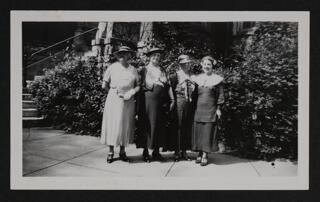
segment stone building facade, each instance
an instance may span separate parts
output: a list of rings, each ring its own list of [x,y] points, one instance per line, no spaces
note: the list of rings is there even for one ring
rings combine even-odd
[[[97,56],[99,61],[108,61],[110,55],[121,43],[138,49],[138,55],[143,53],[146,49],[143,42],[151,38],[156,34],[155,29],[155,22],[78,22],[70,23],[61,22],[59,23],[30,23],[23,25],[24,35],[24,47],[28,42],[41,41],[48,43],[48,45],[61,41],[73,35],[76,36],[84,32],[93,28],[98,28],[97,30],[74,38],[68,42],[78,51],[80,55],[89,56]],[[192,28],[192,34],[211,44],[221,57],[229,55],[229,48],[234,41],[244,34],[250,33],[250,28],[254,26],[254,22],[188,22],[188,26]],[[44,66],[48,67],[51,64],[49,55],[44,55],[43,58],[32,57],[34,58],[27,57],[26,63],[24,60],[24,79],[31,79],[36,75],[40,74]],[[57,58],[61,51],[54,53]],[[68,44],[61,45],[61,50]]]
[[[93,55],[99,56],[104,55],[111,54],[113,46],[117,46],[117,44],[122,44],[124,43],[134,47],[141,48],[142,42],[147,40],[151,38],[156,34],[154,30],[154,22],[138,22],[134,23],[120,22],[99,22],[98,29],[96,36],[94,40],[92,40],[92,47]],[[240,36],[250,33],[251,28],[254,26],[255,22],[190,22],[188,26],[192,27],[193,33],[195,35],[203,40],[210,41],[215,48],[219,55],[224,56],[228,55],[230,45]]]

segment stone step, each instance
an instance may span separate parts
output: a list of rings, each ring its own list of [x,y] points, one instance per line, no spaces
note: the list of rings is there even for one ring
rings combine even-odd
[[[26,87],[29,88],[31,83],[34,81],[32,80],[26,80],[26,85],[27,83]]]
[[[39,127],[45,126],[48,125],[45,120],[44,117],[23,117],[23,128]]]
[[[37,106],[35,102],[31,100],[23,100],[23,109],[37,108]]]
[[[43,115],[42,117],[23,117],[23,121],[36,121],[43,120],[44,119]]]
[[[33,97],[32,94],[24,93],[22,95],[22,99],[25,101],[31,101]]]
[[[23,117],[38,117],[38,111],[39,110],[30,108],[28,109],[23,109]]]
[[[23,94],[28,94],[29,93],[29,89],[25,87],[23,87]]]
[[[34,78],[35,82],[36,80],[40,80],[44,78],[46,76],[42,75],[35,75]]]

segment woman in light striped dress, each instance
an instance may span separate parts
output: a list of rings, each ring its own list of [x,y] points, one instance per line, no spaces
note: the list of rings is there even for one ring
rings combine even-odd
[[[109,152],[107,156],[107,162],[110,163],[113,161],[114,153],[114,147],[120,146],[120,151],[119,156],[122,161],[129,161],[129,160],[125,152],[125,148],[128,144],[133,142],[134,131],[135,127],[135,121],[134,117],[135,113],[135,103],[134,96],[140,89],[140,83],[138,73],[136,69],[127,62],[129,60],[134,52],[129,47],[123,46],[116,52],[114,54],[117,58],[119,60],[108,67],[104,75],[102,88],[109,88],[108,94],[105,103],[102,125],[101,138],[101,143],[109,146]]]

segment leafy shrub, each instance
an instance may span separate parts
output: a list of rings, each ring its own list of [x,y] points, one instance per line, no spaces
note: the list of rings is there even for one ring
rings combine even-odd
[[[298,88],[297,45],[297,23],[264,22],[256,24],[254,35],[244,39],[238,44],[234,46],[234,55],[229,58],[229,68],[222,70],[226,77],[226,99],[223,130],[224,128],[225,138],[230,140],[238,136],[241,143],[240,146],[244,155],[258,158],[271,159],[279,157],[283,157],[297,159],[297,124]]]
[[[98,71],[95,59],[91,60],[83,61],[74,57],[72,57],[67,60],[56,65],[55,69],[49,69],[45,70],[44,78],[33,81],[30,86],[31,92],[34,95],[38,105],[40,113],[44,115],[49,122],[69,132],[73,132],[79,134],[99,135],[101,126],[103,107],[103,103],[106,94],[101,88],[101,76],[96,74]]]

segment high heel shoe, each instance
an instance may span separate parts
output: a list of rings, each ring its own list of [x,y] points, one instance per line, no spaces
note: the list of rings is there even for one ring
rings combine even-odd
[[[177,162],[180,160],[180,155],[176,153],[174,155],[174,161]]]
[[[107,156],[107,163],[112,163],[113,161],[113,159],[114,153],[109,153]]]
[[[120,160],[124,161],[125,162],[129,162],[129,158],[127,156],[125,152],[124,153],[120,153],[119,156]]]
[[[202,157],[200,165],[202,166],[206,166],[208,163],[208,157]]]
[[[155,161],[161,161],[161,162],[165,160],[160,153],[156,152],[155,152],[151,154],[153,155],[152,156]]]
[[[202,153],[199,153],[195,161],[196,165],[197,164],[201,163],[202,157]]]
[[[181,152],[180,158],[183,160],[188,161],[192,160],[190,158],[185,151],[183,152]]]
[[[145,153],[144,152],[143,157],[144,162],[150,163],[151,162],[150,155]]]

